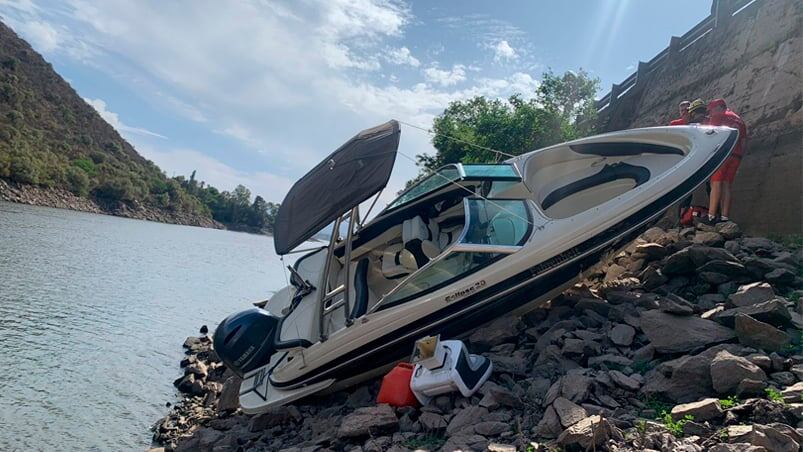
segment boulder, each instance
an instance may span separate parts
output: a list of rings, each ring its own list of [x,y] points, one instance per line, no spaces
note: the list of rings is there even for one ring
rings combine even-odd
[[[566,427],[570,426],[587,417],[587,412],[580,406],[563,397],[558,397],[552,405],[559,419],[562,426]]]
[[[741,236],[742,232],[739,227],[735,222],[731,221],[725,221],[715,225],[715,231],[723,237],[728,240],[732,240]]]
[[[803,402],[803,382],[799,382],[782,390],[781,392],[784,402],[789,403],[798,403]]]
[[[662,312],[658,310],[642,312],[641,321],[641,327],[656,351],[664,353],[681,353],[690,351],[696,348],[730,340],[735,337],[735,333],[730,329],[711,321],[694,316],[679,316]]]
[[[489,442],[486,438],[478,434],[466,433],[462,433],[458,435],[450,436],[446,443],[443,445],[442,450],[447,451],[466,451],[485,450]]]
[[[716,232],[710,232],[703,231],[699,232],[693,237],[691,242],[713,247],[720,246],[724,244],[725,240],[723,236]]]
[[[736,307],[748,306],[767,301],[775,297],[774,291],[768,283],[764,282],[756,282],[749,284],[740,286],[737,291],[737,292],[728,296],[729,305]]]
[[[590,393],[593,381],[591,378],[575,372],[568,373],[560,379],[560,394],[564,397],[574,402],[578,403],[586,400]]]
[[[458,412],[453,416],[448,425],[446,431],[447,435],[452,435],[480,421],[489,414],[487,408],[476,406],[468,406]]]
[[[641,385],[639,381],[634,378],[628,376],[621,372],[617,370],[613,370],[608,372],[608,374],[613,382],[618,386],[628,391],[638,391]]]
[[[280,406],[271,408],[266,412],[262,413],[251,418],[249,424],[249,431],[254,432],[261,431],[273,427],[301,421],[302,417],[298,409],[295,406],[289,405],[287,406]]]
[[[713,315],[712,319],[721,324],[731,327],[735,326],[735,318],[737,314],[743,314],[748,315],[756,320],[773,325],[778,327],[791,326],[791,316],[784,303],[781,299],[777,298],[760,303],[724,310]]]
[[[714,398],[707,398],[699,401],[685,404],[676,405],[671,411],[671,415],[674,420],[679,420],[688,415],[692,416],[695,422],[703,422],[721,418],[724,414],[722,408],[718,399]]]
[[[783,331],[767,323],[759,321],[748,315],[737,313],[735,317],[735,328],[736,334],[740,343],[753,348],[762,349],[768,352],[779,351],[791,342],[791,337]]]
[[[748,443],[743,443],[722,443],[716,444],[712,446],[707,450],[710,452],[768,452],[767,449],[761,446],[755,446]]]
[[[418,421],[424,430],[424,431],[433,432],[442,430],[447,427],[447,423],[446,419],[442,415],[426,411],[420,415]]]
[[[645,375],[645,381],[640,392],[651,397],[657,397],[683,403],[695,401],[714,394],[710,370],[710,365],[717,353],[723,350],[727,350],[735,353],[739,352],[740,346],[733,344],[720,344],[712,347],[696,355],[685,356],[663,363]]]
[[[558,437],[557,442],[565,448],[579,448],[582,450],[590,450],[603,445],[610,439],[622,440],[622,436],[620,431],[606,419],[597,415],[587,417],[579,421],[568,428]]]
[[[764,277],[767,281],[777,285],[789,285],[795,282],[796,276],[793,272],[785,268],[777,268],[765,274]]]
[[[660,259],[667,255],[667,250],[665,246],[653,242],[636,245],[635,254],[639,256],[644,256],[647,260],[651,260]]]
[[[666,297],[660,298],[658,302],[659,310],[667,313],[681,315],[692,315],[694,311],[693,307],[684,299],[674,294],[670,294]]]
[[[748,443],[754,446],[759,446],[773,452],[799,452],[801,444],[785,432],[772,426],[766,425],[755,424],[751,426],[738,425],[736,426],[729,426],[727,430],[729,442]]]
[[[234,375],[226,379],[224,383],[218,400],[218,404],[217,408],[219,412],[233,411],[239,408],[239,397],[240,385],[242,381],[239,376]]]
[[[480,422],[474,425],[474,429],[476,433],[482,435],[486,437],[491,436],[497,436],[505,432],[509,431],[511,427],[508,423],[496,421],[488,421],[484,422]]]
[[[661,273],[664,275],[669,276],[688,273],[695,271],[696,267],[692,260],[689,252],[689,248],[684,248],[670,255],[665,259],[661,268]]]
[[[720,394],[732,394],[738,389],[739,383],[743,380],[748,379],[760,381],[765,381],[767,378],[763,370],[745,358],[739,357],[723,350],[716,355],[711,363],[710,368],[711,378],[714,390]]]
[[[376,436],[382,433],[392,431],[398,428],[398,420],[392,408],[386,404],[383,404],[372,407],[359,408],[350,414],[342,418],[341,423],[337,431],[337,438],[351,438],[371,436]]]
[[[694,266],[700,267],[711,261],[715,261],[738,262],[738,259],[731,253],[721,248],[697,245],[696,244],[687,248],[689,256]]]
[[[635,329],[631,326],[624,324],[618,324],[613,327],[609,333],[609,337],[613,343],[619,346],[630,346],[632,342],[635,335]]]
[[[472,345],[473,352],[481,352],[489,350],[493,347],[508,342],[514,342],[518,336],[518,332],[515,326],[518,322],[518,319],[506,318],[501,318],[494,321],[489,325],[481,328],[472,333],[469,340]]]
[[[699,272],[715,272],[723,274],[732,278],[736,278],[746,275],[747,271],[744,266],[740,263],[732,261],[716,260],[708,262],[698,269],[696,270]]]
[[[558,416],[555,410],[551,404],[545,411],[544,414],[536,428],[537,435],[547,438],[556,438],[563,430]]]

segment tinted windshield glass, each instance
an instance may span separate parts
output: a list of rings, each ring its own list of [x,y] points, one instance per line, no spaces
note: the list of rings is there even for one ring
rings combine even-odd
[[[437,172],[426,178],[401,195],[386,208],[390,209],[409,202],[426,194],[436,190],[444,186],[450,182],[458,180],[460,177],[459,169],[455,166],[448,166],[441,169]]]
[[[525,202],[521,200],[469,199],[468,204],[469,212],[466,233],[462,243],[512,246],[521,245],[526,241],[531,222],[530,216]]]
[[[519,180],[520,178],[516,173],[512,165],[504,164],[465,164],[463,167],[467,179],[478,179],[491,178],[499,180]]]
[[[409,297],[422,294],[427,291],[433,289],[474,271],[490,263],[501,255],[497,254],[477,252],[454,252],[431,266],[422,270],[396,292],[383,301],[383,304],[389,306],[402,301]]]

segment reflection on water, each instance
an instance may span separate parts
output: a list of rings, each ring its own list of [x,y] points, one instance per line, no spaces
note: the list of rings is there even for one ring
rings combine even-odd
[[[150,441],[149,426],[166,413],[165,402],[174,400],[173,379],[179,376],[180,345],[186,335],[196,334],[199,326],[207,322],[211,330],[223,317],[267,296],[286,283],[270,237],[165,224],[0,202],[0,367],[4,374],[0,381],[0,450],[98,450],[145,449]]]

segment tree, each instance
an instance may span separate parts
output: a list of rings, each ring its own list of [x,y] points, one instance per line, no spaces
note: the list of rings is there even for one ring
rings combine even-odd
[[[596,111],[594,97],[599,81],[581,70],[577,73],[567,72],[560,76],[554,75],[551,71],[544,74],[542,83],[530,99],[526,99],[520,94],[515,94],[506,100],[490,99],[480,96],[468,100],[452,102],[433,122],[435,155],[417,155],[418,163],[428,173],[446,164],[459,162],[468,163],[493,162],[506,158],[493,150],[515,155],[592,133]]]

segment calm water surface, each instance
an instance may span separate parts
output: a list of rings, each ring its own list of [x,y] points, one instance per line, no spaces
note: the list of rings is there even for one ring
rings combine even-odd
[[[98,215],[0,202],[0,415],[0,450],[144,450],[150,442],[149,426],[167,412],[165,401],[176,401],[172,380],[180,375],[177,363],[183,355],[180,345],[187,335],[195,335],[202,324],[214,325],[231,312],[245,308],[284,285],[284,274],[269,237],[199,228],[169,225]]]

